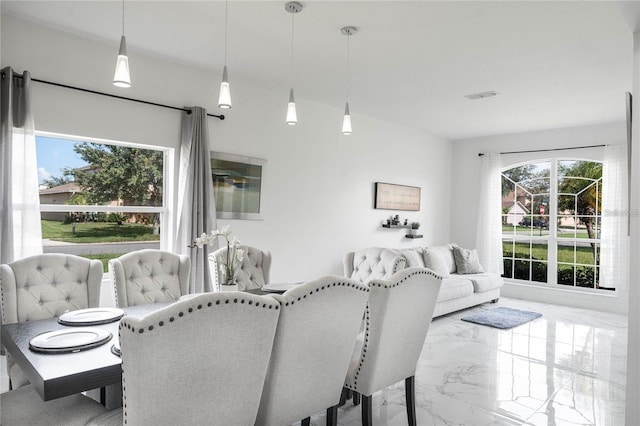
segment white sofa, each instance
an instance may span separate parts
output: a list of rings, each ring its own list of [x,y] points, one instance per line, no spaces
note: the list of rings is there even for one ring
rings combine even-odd
[[[387,279],[397,271],[410,267],[426,267],[441,275],[443,279],[433,316],[436,317],[487,302],[496,302],[500,296],[500,288],[503,284],[503,279],[498,274],[488,273],[458,274],[453,252],[454,243],[441,246],[423,247],[407,249],[394,249],[373,247],[345,254],[343,263],[345,276],[366,283],[372,279]]]

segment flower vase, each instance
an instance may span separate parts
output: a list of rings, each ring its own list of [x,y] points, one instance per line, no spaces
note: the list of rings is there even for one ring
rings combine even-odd
[[[228,283],[222,283],[220,286],[220,290],[221,292],[232,291],[238,291],[238,286],[236,283],[232,282]]]

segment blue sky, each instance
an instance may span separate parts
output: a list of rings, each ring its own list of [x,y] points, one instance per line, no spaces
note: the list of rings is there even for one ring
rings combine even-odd
[[[38,167],[39,183],[52,177],[62,177],[62,169],[68,167],[81,167],[87,165],[73,149],[74,144],[78,143],[78,141],[46,137],[40,136],[36,136],[36,143],[37,161]]]

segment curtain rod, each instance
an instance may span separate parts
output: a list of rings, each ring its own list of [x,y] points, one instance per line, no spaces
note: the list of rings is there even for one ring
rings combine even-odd
[[[35,78],[31,78],[32,81],[55,86],[79,91],[89,93],[135,102],[176,110],[178,110],[190,113],[188,109],[143,100],[121,96],[98,91],[73,86],[49,81]],[[207,116],[214,117],[222,120],[226,119],[224,115],[207,114]],[[14,77],[23,78],[22,75],[14,73]],[[6,77],[4,71],[2,74],[2,78]]]
[[[501,155],[506,154],[528,153],[543,152],[556,151],[567,150],[580,149],[600,147],[604,147],[607,145],[601,144],[600,145],[578,146],[579,147],[556,148],[548,149],[528,150],[518,151],[500,152]],[[484,156],[486,153],[478,153],[478,156]]]

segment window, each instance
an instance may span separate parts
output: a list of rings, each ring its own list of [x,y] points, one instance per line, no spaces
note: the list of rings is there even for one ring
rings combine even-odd
[[[44,252],[66,253],[102,260],[106,272],[108,260],[128,252],[146,248],[159,248],[165,214],[164,191],[165,161],[168,151],[137,146],[125,143],[39,133],[36,137],[36,146],[40,187],[40,205]]]
[[[528,163],[502,171],[502,212],[504,276],[516,280],[585,289],[599,289],[600,227],[602,191],[602,163],[590,161],[555,159],[546,161]]]

